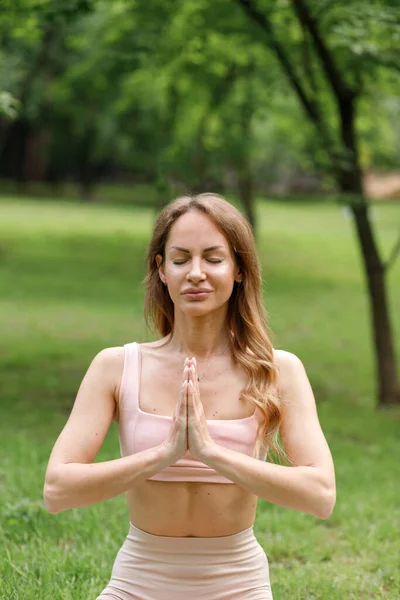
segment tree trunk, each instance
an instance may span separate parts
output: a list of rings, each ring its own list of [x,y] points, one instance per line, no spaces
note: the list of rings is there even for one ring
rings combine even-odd
[[[17,95],[20,105],[20,109],[19,113],[21,122],[26,119],[25,111],[27,102],[31,94],[34,83],[40,75],[41,71],[47,63],[53,41],[57,33],[57,27],[54,25],[45,27],[42,39],[39,44],[38,49]],[[0,155],[4,150],[4,148],[7,141],[9,131],[10,131],[13,125],[12,121],[6,121],[3,125],[3,132],[0,138]]]
[[[246,216],[253,230],[253,234],[255,235],[256,220],[255,216],[254,205],[253,184],[252,177],[249,166],[245,165],[238,169],[237,174],[237,181],[240,200],[244,208]]]
[[[28,140],[32,133],[29,124],[25,119],[21,119],[19,123],[19,133],[17,153],[17,159],[15,165],[15,174],[14,178],[17,184],[18,193],[24,194],[26,190],[27,178],[27,164],[26,166],[27,152]]]
[[[96,142],[96,134],[94,124],[88,124],[80,142],[77,154],[77,174],[80,187],[80,196],[82,201],[90,201],[93,197],[94,186],[96,178],[95,175],[95,167],[93,163],[93,149]]]
[[[359,164],[355,127],[355,113],[356,107],[354,99],[347,98],[340,103],[341,133],[342,142],[345,149],[344,163],[345,167],[336,172],[338,185],[345,194],[351,193],[355,199],[351,207],[361,252],[368,290],[375,352],[377,379],[377,394],[379,407],[400,403],[400,389],[397,373],[397,364],[393,339],[393,330],[391,322],[385,282],[385,268],[379,254],[370,222],[368,205],[363,194],[361,172]]]
[[[368,209],[366,205],[362,206],[355,205],[352,208],[363,260],[369,294],[369,298],[373,332],[377,374],[377,391],[379,407],[400,403],[400,390],[397,376],[395,351],[393,341],[393,329],[391,323],[385,281],[385,271],[376,249],[368,216]]]
[[[245,211],[246,216],[252,228],[254,236],[256,236],[256,218],[254,204],[253,181],[251,166],[250,150],[252,143],[252,121],[254,110],[254,104],[252,78],[254,66],[250,63],[245,76],[241,79],[243,99],[239,108],[238,120],[240,125],[241,137],[240,152],[239,159],[237,163],[237,180],[239,196]]]
[[[94,178],[89,169],[83,175],[82,173],[79,181],[80,185],[80,197],[83,202],[88,202],[93,200],[94,192],[94,185],[95,183]]]

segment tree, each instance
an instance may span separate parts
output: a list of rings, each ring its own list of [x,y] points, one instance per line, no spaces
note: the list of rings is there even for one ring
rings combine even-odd
[[[63,48],[63,41],[69,25],[92,9],[92,0],[71,0],[67,5],[61,0],[44,0],[39,3],[34,0],[22,0],[16,3],[10,2],[0,17],[0,38],[2,42],[2,49],[9,62],[7,71],[12,74],[8,79],[9,91],[18,101],[18,118],[13,122],[9,119],[0,121],[0,157],[5,158],[7,145],[11,146],[13,156],[7,161],[13,164],[15,178],[23,185],[27,177],[26,166],[27,149],[35,131],[35,124],[45,119],[41,114],[49,82],[57,75],[60,68],[60,52]]]
[[[337,3],[297,0],[281,3],[287,8],[285,16],[297,31],[296,44],[302,64],[295,60],[289,36],[282,36],[279,10],[271,2],[259,4],[256,0],[236,0],[253,23],[262,30],[267,48],[273,53],[310,122],[314,127],[331,166],[332,173],[339,189],[347,200],[352,212],[364,266],[370,302],[378,379],[378,406],[400,404],[400,390],[385,281],[385,277],[400,249],[400,239],[393,249],[390,258],[386,261],[380,256],[369,214],[369,208],[363,192],[357,125],[357,111],[359,100],[366,92],[371,76],[378,66],[393,69],[400,70],[400,43],[398,34],[400,22],[400,14],[392,8],[389,2],[374,2],[367,7],[357,0],[345,4]],[[334,107],[334,122],[329,121],[321,100],[329,92],[330,105]],[[342,34],[347,27],[348,34],[345,38],[348,45],[338,44],[337,35],[338,29]],[[359,27],[359,19],[364,19],[363,27]]]

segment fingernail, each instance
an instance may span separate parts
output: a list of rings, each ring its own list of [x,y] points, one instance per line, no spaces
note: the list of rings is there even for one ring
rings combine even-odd
[[[196,357],[192,357],[192,360],[195,365],[197,364],[197,362],[195,358]]]
[[[191,380],[189,380],[189,385],[192,389],[193,388],[193,384]]]

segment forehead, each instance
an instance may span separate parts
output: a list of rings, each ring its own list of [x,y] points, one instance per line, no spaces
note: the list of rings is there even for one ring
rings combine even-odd
[[[170,230],[166,244],[167,248],[174,244],[182,247],[189,248],[194,245],[208,247],[215,245],[222,245],[229,247],[228,241],[212,220],[205,214],[197,210],[191,210],[178,218],[172,226]]]

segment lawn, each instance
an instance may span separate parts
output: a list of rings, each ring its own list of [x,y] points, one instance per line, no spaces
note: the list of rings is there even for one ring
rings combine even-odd
[[[1,392],[0,405],[0,599],[8,600],[93,600],[108,581],[113,560],[127,532],[128,519],[123,496],[98,505],[53,515],[46,512],[42,498],[44,473],[51,448],[70,411],[78,386],[93,356],[102,348],[155,337],[145,329],[142,312],[145,251],[154,217],[154,210],[136,206],[85,205],[74,202],[2,197],[0,201],[0,369]],[[303,360],[316,396],[320,420],[335,459],[337,482],[337,505],[331,518],[325,521],[259,501],[255,531],[269,558],[274,600],[400,599],[400,466],[400,410],[375,411],[374,366],[368,303],[359,251],[351,221],[336,204],[285,203],[260,200],[257,206],[259,221],[258,247],[263,267],[264,296],[276,347],[294,352]],[[388,204],[374,207],[373,218],[380,248],[387,257],[399,231],[400,205]],[[400,350],[400,258],[388,274],[387,282],[398,355]],[[96,460],[114,459],[119,455],[117,429],[114,423]]]

